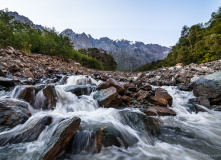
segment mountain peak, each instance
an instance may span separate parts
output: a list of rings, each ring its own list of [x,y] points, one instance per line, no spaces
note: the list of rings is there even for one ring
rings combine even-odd
[[[90,35],[83,32],[82,34],[75,33],[74,35],[68,35],[70,39],[70,40],[74,42],[74,48],[78,50],[78,49],[85,48],[85,49],[92,48],[96,48],[104,50],[107,52],[111,52],[115,60],[118,64],[118,68],[122,69],[123,70],[132,70],[137,68],[140,66],[145,64],[149,62],[155,61],[160,59],[164,59],[170,51],[171,49],[166,47],[154,44],[146,44],[146,46],[143,42],[135,41],[130,41],[125,39],[121,39],[113,40],[107,37],[102,37],[99,39],[95,39]],[[61,33],[61,34],[65,34],[64,33],[67,29]],[[72,30],[71,31],[74,33]]]

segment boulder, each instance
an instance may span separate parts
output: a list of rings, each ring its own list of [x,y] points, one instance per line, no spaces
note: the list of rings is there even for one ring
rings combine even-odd
[[[99,151],[103,148],[102,147],[114,146],[121,147],[121,146],[127,148],[138,142],[137,138],[133,136],[129,138],[131,140],[127,139],[128,137],[121,132],[121,130],[115,127],[107,126],[105,126],[101,128],[100,129],[97,133],[96,131],[96,148],[97,152],[101,152]]]
[[[120,127],[114,123],[102,122],[101,120],[100,122],[92,123],[86,123],[82,124],[79,128],[79,130],[74,136],[72,142],[69,146],[68,153],[79,154],[82,150],[86,151],[90,153],[97,153],[101,151],[102,147],[114,146],[127,148],[137,143],[138,139],[124,127]],[[121,111],[119,112],[121,119],[120,118],[120,123],[122,123],[126,125],[130,125],[132,128],[136,127],[141,132],[155,133],[155,131],[159,131],[157,124],[159,124],[154,121],[150,122],[153,118],[152,117],[148,117],[141,113],[128,111],[124,110],[126,111]],[[156,125],[156,128],[152,127]],[[151,133],[150,136],[152,136]],[[146,117],[147,119],[144,118]]]
[[[49,142],[39,157],[36,157],[37,160],[50,160],[55,159],[61,155],[64,152],[71,140],[77,130],[79,126],[81,121],[80,118],[74,117],[73,118],[61,121],[57,128],[56,129],[53,134],[50,138]]]
[[[33,107],[36,99],[36,95],[40,90],[44,89],[46,85],[34,85],[36,86],[30,85],[23,85],[21,86],[16,86],[16,87],[13,92],[14,92],[14,93],[13,97],[18,99],[22,99],[29,103],[30,103]]]
[[[43,92],[43,94],[46,98],[46,103],[45,101],[46,106],[41,107],[43,108],[50,109],[54,109],[56,107],[56,103],[58,98],[57,93],[55,89],[55,86],[53,85],[48,85],[42,90]]]
[[[26,122],[31,115],[31,114],[28,109],[28,104],[24,102],[17,100],[9,98],[5,98],[0,100],[0,125],[3,125],[11,127],[15,126],[22,123]]]
[[[33,107],[36,109],[51,110],[55,108],[56,106],[57,101],[58,97],[57,93],[55,89],[55,86],[53,85],[46,85],[43,89],[39,91],[35,88],[35,93],[36,95],[34,100]],[[40,89],[45,85],[40,85],[39,88]]]
[[[134,129],[137,130],[142,133],[148,132],[149,136],[152,137],[152,136],[154,137],[160,135],[160,123],[159,119],[153,117],[149,117],[142,113],[130,111],[128,110],[123,110],[119,112],[121,117],[121,123],[125,125],[128,125]],[[152,139],[149,140],[152,141]]]
[[[118,93],[116,88],[114,87],[109,87],[111,88],[103,89],[99,90],[95,92],[94,96],[93,96],[95,100],[97,100],[99,105],[105,107],[105,108],[114,107],[120,107],[118,106],[122,103],[122,99],[121,97]]]
[[[213,104],[221,104],[221,72],[215,72],[217,73],[213,73],[213,74],[198,78],[194,83],[193,88],[193,92],[196,97],[204,97],[204,99],[209,99],[210,103]],[[205,103],[200,101],[201,105],[202,104]],[[202,98],[201,100],[203,100]]]
[[[96,90],[96,85],[69,85],[71,86],[67,86],[63,89],[67,92],[71,92],[77,96],[86,95],[91,95],[89,94]]]
[[[46,126],[50,125],[52,121],[52,117],[48,116],[41,118],[36,120],[36,121],[31,122],[26,126],[25,127],[23,126],[14,132],[10,132],[10,131],[0,135],[0,145],[3,146],[7,144],[13,144],[27,142],[31,142],[37,140],[37,139],[42,131],[44,130]]]
[[[155,96],[161,98],[163,98],[168,101],[168,105],[171,106],[172,106],[173,100],[172,96],[165,90],[161,88],[157,88],[155,91]]]
[[[158,105],[162,106],[167,107],[168,103],[169,102],[165,99],[160,97],[152,96],[148,99],[150,99],[150,101],[156,105]]]
[[[154,106],[150,107],[149,108],[144,110],[144,113],[148,116],[176,116],[176,114],[173,110],[166,107]]]

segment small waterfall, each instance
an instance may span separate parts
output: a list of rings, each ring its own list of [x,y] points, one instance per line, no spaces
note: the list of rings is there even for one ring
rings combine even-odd
[[[63,90],[70,85],[80,85],[97,84],[101,83],[89,77],[83,76],[70,76],[65,85],[56,85],[55,89],[57,96],[56,107],[52,110],[47,110],[37,109],[33,112],[31,117],[23,124],[18,125],[6,131],[0,132],[0,140],[6,136],[12,137],[32,127],[36,128],[37,122],[45,121],[44,126],[40,126],[41,130],[36,140],[32,142],[28,142],[7,144],[3,146],[0,145],[0,159],[34,160],[44,151],[51,137],[55,131],[64,121],[78,116],[81,120],[80,126],[66,152],[61,159],[77,160],[90,159],[99,159],[103,160],[110,159],[116,160],[123,159],[174,159],[178,160],[189,159],[189,160],[196,159],[200,160],[219,159],[216,155],[221,149],[221,128],[221,113],[214,111],[210,114],[205,112],[201,112],[197,114],[191,111],[192,105],[190,101],[194,97],[192,92],[186,92],[177,90],[177,88],[172,86],[163,88],[167,90],[173,97],[173,109],[178,115],[174,117],[161,117],[162,125],[158,130],[153,130],[149,132],[146,127],[147,122],[154,121],[154,118],[146,119],[144,124],[145,115],[137,109],[129,108],[122,109],[106,108],[99,107],[97,102],[93,98],[93,92],[89,95],[84,95],[78,96],[70,92]],[[43,87],[40,87],[37,93],[34,91],[35,99],[31,105],[37,106],[41,106],[41,102],[44,98],[42,91]],[[11,97],[18,99],[27,86],[17,86],[11,94]],[[149,133],[154,132],[156,135],[159,129],[162,133],[160,136],[153,136]],[[103,136],[105,141],[102,142],[101,136]]]

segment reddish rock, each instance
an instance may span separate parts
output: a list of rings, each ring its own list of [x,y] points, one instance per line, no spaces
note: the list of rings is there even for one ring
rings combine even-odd
[[[165,99],[160,97],[152,96],[150,98],[151,102],[157,105],[158,105],[162,106],[167,107],[168,103],[169,102]]]
[[[156,106],[152,106],[154,107],[150,107],[143,112],[148,116],[176,116],[176,113],[171,109],[164,107]]]
[[[124,86],[119,83],[119,82],[112,78],[110,78],[105,82],[101,83],[97,88],[98,90],[110,88],[112,86],[116,88],[118,93],[121,94],[125,91],[125,90]]]
[[[172,96],[165,90],[161,88],[157,88],[155,91],[155,96],[158,97],[163,98],[168,101],[168,105],[171,106],[172,106],[173,100]]]
[[[47,109],[54,109],[56,107],[57,97],[58,96],[56,90],[55,91],[55,86],[53,85],[47,85],[49,86],[45,86],[47,87],[43,89],[43,93],[46,98],[44,105],[42,108]]]
[[[143,100],[147,98],[151,95],[148,91],[140,90],[139,90],[137,94],[137,100]]]
[[[109,80],[107,80],[107,81],[102,83],[98,85],[97,90],[106,89],[111,87],[111,84]]]
[[[17,97],[20,99],[24,99],[25,101],[31,103],[29,104],[33,104],[35,97],[35,91],[33,86],[29,86],[27,87],[21,91],[19,96]]]
[[[74,118],[67,120],[62,121],[56,129],[50,139],[49,144],[46,145],[49,147],[45,148],[45,149],[38,159],[46,160],[50,160],[58,158],[65,150],[70,142],[72,138],[77,130],[79,126],[81,121],[80,118],[74,117]]]
[[[117,92],[121,94],[121,92],[122,94],[125,90],[124,86],[119,83],[119,82],[112,78],[108,79],[110,80],[111,85],[117,88]]]

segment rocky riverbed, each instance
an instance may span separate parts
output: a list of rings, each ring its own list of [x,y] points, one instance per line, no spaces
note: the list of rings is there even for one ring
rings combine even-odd
[[[115,159],[135,159],[148,159],[155,158],[162,159],[166,157],[170,159],[203,159],[218,159],[218,156],[208,157],[199,155],[216,155],[221,148],[221,140],[218,136],[221,132],[220,128],[214,127],[220,125],[221,89],[221,60],[199,65],[193,64],[185,66],[181,64],[170,68],[163,68],[153,71],[139,73],[131,72],[118,72],[100,71],[84,68],[73,60],[37,54],[31,54],[8,47],[0,50],[0,127],[0,159],[16,158],[21,159],[88,159],[90,154],[92,159],[107,159],[111,157]],[[204,150],[199,150],[200,146],[204,146]],[[204,132],[209,138],[202,136]],[[172,155],[170,149],[174,151]]]

